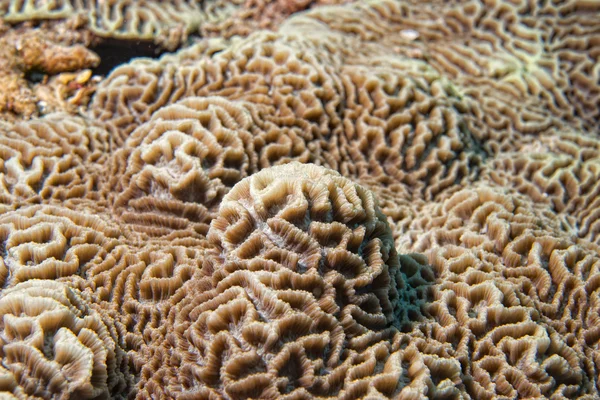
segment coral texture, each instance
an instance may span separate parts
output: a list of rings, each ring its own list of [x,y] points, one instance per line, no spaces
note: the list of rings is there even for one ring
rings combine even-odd
[[[129,40],[156,40],[168,48],[172,48],[184,40],[189,32],[196,28],[202,19],[201,2],[193,0],[174,0],[163,2],[150,0],[134,1],[118,0],[100,1],[61,0],[48,2],[41,2],[33,0],[17,0],[15,1],[3,1],[0,10],[3,14],[3,19],[8,22],[15,23],[26,21],[72,19],[79,18],[83,19],[91,32],[98,36]]]
[[[88,1],[72,0],[39,1],[35,0],[2,0],[0,4],[0,14],[5,22],[14,24],[30,21],[56,21],[66,20],[70,26],[85,27],[95,36],[100,38],[130,41],[146,41],[153,42],[164,49],[173,50],[187,40],[188,36],[198,33],[205,37],[210,36],[221,36],[246,35],[260,28],[274,29],[289,15],[313,6],[344,3],[350,0],[260,0],[256,1],[228,0],[95,0]]]
[[[356,396],[394,393],[401,368],[388,357],[395,347],[386,341],[399,329],[405,307],[399,293],[403,288],[398,257],[394,248],[393,238],[385,217],[378,209],[373,194],[347,179],[320,167],[294,163],[264,170],[241,181],[225,197],[208,234],[210,249],[204,256],[203,278],[197,277],[181,288],[188,293],[169,313],[166,339],[153,345],[159,353],[171,355],[167,359],[143,366],[140,397],[159,395],[173,398],[226,396],[236,398],[259,397],[280,398],[286,396]],[[375,368],[379,362],[383,370]]]
[[[10,22],[61,19],[117,40],[139,37],[174,49],[193,31],[204,37],[158,59],[139,58],[119,66],[99,82],[91,78],[92,57],[71,67],[77,47],[57,47],[56,61],[62,68],[34,95],[19,69],[47,69],[46,60],[26,55],[36,46],[0,49],[3,79],[26,98],[56,99],[49,112],[28,112],[34,101],[11,104],[14,113],[35,118],[0,122],[0,398],[344,399],[375,398],[420,399],[599,398],[600,381],[600,4],[594,1],[372,0],[317,7],[330,1],[164,2],[150,1],[0,2]],[[105,10],[92,20],[80,19],[86,10]]]
[[[10,289],[5,289],[0,300],[0,312],[3,317],[0,323],[0,354],[5,371],[2,386],[11,388],[17,398],[70,398],[105,398],[112,394],[117,394],[126,387],[124,353],[115,342],[115,337],[103,322],[98,313],[92,310],[76,291],[56,281],[39,280],[20,284]]]
[[[39,202],[46,199],[66,200],[76,198],[99,199],[97,188],[103,179],[101,172],[110,155],[122,142],[120,135],[108,126],[64,113],[54,113],[41,118],[19,123],[0,125],[0,207],[14,207],[21,203]]]

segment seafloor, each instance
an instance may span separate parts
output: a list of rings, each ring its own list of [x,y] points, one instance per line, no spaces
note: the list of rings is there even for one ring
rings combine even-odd
[[[168,0],[0,0],[0,399],[517,399],[600,399],[600,2],[596,0]]]

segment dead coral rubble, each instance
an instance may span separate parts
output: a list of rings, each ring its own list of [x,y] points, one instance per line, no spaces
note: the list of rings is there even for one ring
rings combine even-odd
[[[55,75],[59,73],[76,71],[96,67],[100,61],[99,57],[94,53],[80,45],[70,46],[64,46],[53,43],[43,38],[35,32],[33,34],[23,35],[15,45],[19,56],[21,57],[24,71],[27,72],[32,70],[51,75]]]
[[[69,99],[74,108],[64,107],[66,98],[72,93],[66,93],[66,84],[62,83],[64,76],[56,82],[53,76],[65,73],[72,73],[77,74],[98,66],[100,59],[94,52],[81,45],[63,43],[58,33],[44,29],[22,29],[18,30],[10,30],[0,33],[0,82],[2,89],[0,93],[0,115],[4,120],[13,121],[39,116],[55,111],[77,111],[76,105],[86,105],[89,100],[90,88],[86,84],[89,79],[79,78],[80,82],[77,88],[72,88],[70,92],[77,92],[74,99]],[[30,82],[30,77],[36,74],[43,77],[39,83]]]

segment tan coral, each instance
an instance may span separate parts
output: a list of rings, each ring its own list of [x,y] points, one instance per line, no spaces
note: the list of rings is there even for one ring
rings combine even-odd
[[[129,41],[144,41],[153,43],[167,50],[173,50],[186,41],[189,36],[199,32],[202,37],[231,37],[237,35],[246,35],[261,28],[273,29],[290,15],[308,8],[328,4],[340,4],[349,0],[311,0],[293,1],[271,0],[257,2],[238,0],[231,1],[219,0],[203,1],[193,0],[171,0],[167,1],[147,0],[133,2],[121,0],[83,2],[71,0],[61,0],[43,3],[30,0],[19,0],[0,4],[0,13],[5,21],[14,24],[29,21],[66,21],[67,27],[86,28],[95,36],[103,39]]]
[[[309,9],[329,5],[349,3],[352,0],[246,0],[240,2],[240,6],[236,10],[232,12],[230,17],[224,20],[213,20],[200,26],[200,32],[202,36],[210,36],[217,35],[223,37],[232,37],[235,35],[245,36],[259,29],[265,29],[276,30],[287,18],[296,13]]]
[[[314,36],[305,35],[305,19],[299,18],[283,26],[278,34],[257,33],[225,50],[209,56],[200,51],[195,61],[169,56],[157,61],[140,60],[116,69],[99,87],[92,104],[93,115],[128,132],[149,119],[153,111],[171,102],[191,96],[220,96],[233,101],[250,103],[254,124],[254,145],[260,168],[293,160],[318,163],[338,170],[347,176],[379,179],[384,186],[399,183],[410,186],[417,197],[432,198],[443,189],[468,179],[469,173],[485,155],[475,135],[467,129],[472,104],[460,96],[452,83],[423,62],[402,56],[390,56],[386,48],[373,45],[365,46],[359,41],[345,38],[320,25],[311,26]]]
[[[399,263],[388,226],[371,193],[333,172],[316,166],[294,163],[262,171],[238,183],[223,200],[218,218],[213,221],[208,237],[214,249],[204,263],[205,278],[199,277],[184,289],[197,294],[180,298],[170,317],[181,336],[166,341],[164,351],[174,351],[172,361],[162,360],[163,365],[151,364],[143,367],[141,394],[159,390],[168,396],[241,396],[262,397],[328,395],[356,398],[358,393],[391,394],[396,390],[399,369],[391,364],[380,372],[367,366],[367,360],[384,363],[392,348],[385,338],[390,338],[402,323],[400,293],[403,287]],[[213,282],[214,289],[203,292],[194,288],[207,284],[206,278]],[[330,369],[332,373],[323,374],[324,368]]]
[[[363,40],[382,44],[401,53],[417,55],[441,73],[454,79],[458,85],[465,87],[465,93],[477,99],[479,117],[484,118],[487,125],[497,129],[517,124],[517,133],[524,128],[536,133],[553,125],[561,126],[564,120],[589,131],[596,128],[597,110],[590,106],[598,97],[598,77],[600,72],[593,61],[598,55],[594,46],[598,34],[593,21],[600,15],[600,6],[594,2],[581,5],[574,0],[555,6],[546,2],[526,7],[503,1],[480,2],[458,1],[441,6],[437,1],[400,3],[388,1],[359,2],[344,11],[345,17],[340,18],[335,8],[318,9],[307,15],[331,26],[333,30],[360,36]],[[409,40],[401,33],[409,29],[418,35],[416,40]],[[508,137],[492,131],[494,143]],[[589,49],[580,54],[582,48]],[[486,129],[482,126],[472,128]]]
[[[173,246],[167,249],[163,246],[149,245],[140,247],[121,245],[115,247],[103,257],[97,257],[86,266],[87,290],[93,302],[101,307],[103,317],[113,322],[122,347],[128,354],[130,362],[136,373],[148,360],[149,356],[159,351],[147,345],[157,341],[168,333],[168,313],[173,302],[177,303],[185,292],[179,289],[201,275],[201,265],[204,253],[202,247],[182,240],[172,242]]]
[[[202,19],[203,14],[200,5],[194,0],[178,0],[161,3],[152,0],[132,3],[125,1],[96,1],[83,3],[79,1],[64,0],[42,3],[29,0],[19,0],[2,6],[0,10],[3,14],[4,20],[13,23],[28,21],[53,20],[83,18],[90,31],[96,36],[129,40],[144,40],[155,41],[168,49],[173,49],[186,39],[188,34],[197,27]]]
[[[600,187],[599,183],[600,173],[600,143],[596,138],[583,136],[572,133],[558,133],[552,136],[543,138],[531,144],[523,144],[523,148],[517,153],[506,153],[494,159],[484,173],[494,182],[500,185],[511,185],[537,202],[548,204],[564,222],[564,228],[575,237],[580,237],[599,244],[600,235],[600,213],[598,212]]]
[[[111,331],[105,324],[98,313],[92,310],[82,297],[74,290],[58,282],[46,281],[30,281],[4,290],[0,299],[0,311],[4,317],[0,324],[0,356],[3,360],[3,365],[21,388],[14,394],[45,398],[49,397],[66,398],[73,396],[80,398],[95,398],[117,394],[131,383],[130,378],[123,370],[124,353],[119,348]]]
[[[94,123],[83,118],[71,116],[65,113],[54,113],[40,119],[0,127],[0,203],[15,205],[19,201],[38,202],[42,199],[50,199],[65,200],[85,197],[98,199],[98,188],[102,179],[97,171],[108,158],[109,154],[122,142],[121,136],[107,125]]]
[[[585,288],[597,257],[588,250],[581,249],[542,206],[535,206],[519,195],[507,195],[506,190],[487,186],[476,189],[466,189],[455,194],[441,204],[423,210],[423,216],[414,220],[407,233],[412,239],[404,239],[401,244],[412,251],[428,250],[429,259],[442,281],[433,288],[434,300],[426,308],[435,321],[428,328],[437,342],[453,344],[449,353],[471,366],[475,380],[466,390],[479,398],[492,398],[496,396],[539,397],[560,396],[577,397],[594,391],[581,342],[586,299]]]
[[[84,277],[93,260],[98,257],[102,258],[117,245],[120,232],[117,226],[110,222],[106,216],[93,215],[94,209],[87,210],[79,204],[80,212],[57,206],[39,206],[23,207],[17,211],[0,215],[0,259],[5,270],[0,276],[0,281],[3,287],[11,287],[21,282],[33,279],[42,279],[53,280],[57,279],[78,280]]]
[[[596,398],[600,388],[600,298],[598,92],[599,5],[592,1],[369,0],[338,7],[317,7],[282,21],[286,14],[324,2],[283,1],[202,2],[207,17],[196,27],[205,38],[176,53],[155,60],[139,59],[116,68],[100,85],[84,116],[70,117],[60,114],[19,124],[0,122],[0,160],[5,186],[0,204],[0,283],[20,288],[42,278],[71,287],[103,322],[124,353],[137,387],[120,395],[141,398],[484,398]],[[130,28],[159,27],[146,38],[178,46],[197,15],[156,18],[154,0],[120,10],[149,18],[118,26],[117,38],[126,39]],[[25,398],[32,386],[15,378],[2,359],[0,391]],[[81,16],[65,23],[42,23],[41,29],[76,26],[84,31],[90,22]],[[65,159],[73,160],[65,172],[40,174],[32,165],[63,165]],[[57,97],[74,96],[85,103],[85,92],[59,91]],[[47,87],[60,80],[76,82],[76,75],[58,75]],[[63,7],[60,2],[36,3],[40,7]],[[11,3],[17,15],[24,1]],[[277,30],[256,32],[258,25]],[[97,347],[113,348],[110,339]]]
[[[163,108],[154,114],[151,120],[132,133],[126,142],[124,149],[117,152],[113,183],[107,190],[118,194],[114,197],[114,206],[117,215],[132,228],[148,238],[165,236],[176,237],[205,235],[210,221],[222,198],[233,185],[248,175],[256,163],[251,132],[252,117],[249,111],[239,104],[221,99],[210,98],[189,98],[168,107]]]

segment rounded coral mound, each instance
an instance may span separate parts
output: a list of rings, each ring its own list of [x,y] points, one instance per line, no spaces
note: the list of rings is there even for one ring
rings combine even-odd
[[[293,163],[264,170],[238,183],[222,201],[218,216],[212,223],[208,235],[210,246],[203,265],[203,278],[196,279],[183,288],[187,293],[171,310],[169,320],[172,325],[160,351],[171,356],[143,367],[140,396],[161,392],[166,396],[181,398],[223,396],[238,398],[254,397],[339,396],[356,398],[359,394],[391,394],[396,390],[399,367],[378,368],[393,349],[391,340],[403,321],[401,293],[404,284],[390,229],[371,192],[334,172],[317,166]]]
[[[103,321],[99,313],[93,310],[77,291],[59,282],[46,280],[32,280],[3,291],[0,300],[0,354],[2,365],[0,389],[10,391],[19,398],[75,398],[88,399],[107,398],[112,395],[117,395],[131,383],[123,364],[124,352],[118,347],[114,333]]]
[[[150,121],[142,125],[129,136],[123,148],[116,152],[112,181],[107,190],[110,197],[114,197],[115,213],[135,231],[145,238],[163,237],[204,236],[211,218],[223,197],[232,186],[246,176],[255,163],[250,128],[252,121],[248,111],[237,104],[218,98],[193,98],[185,99],[154,113]]]

